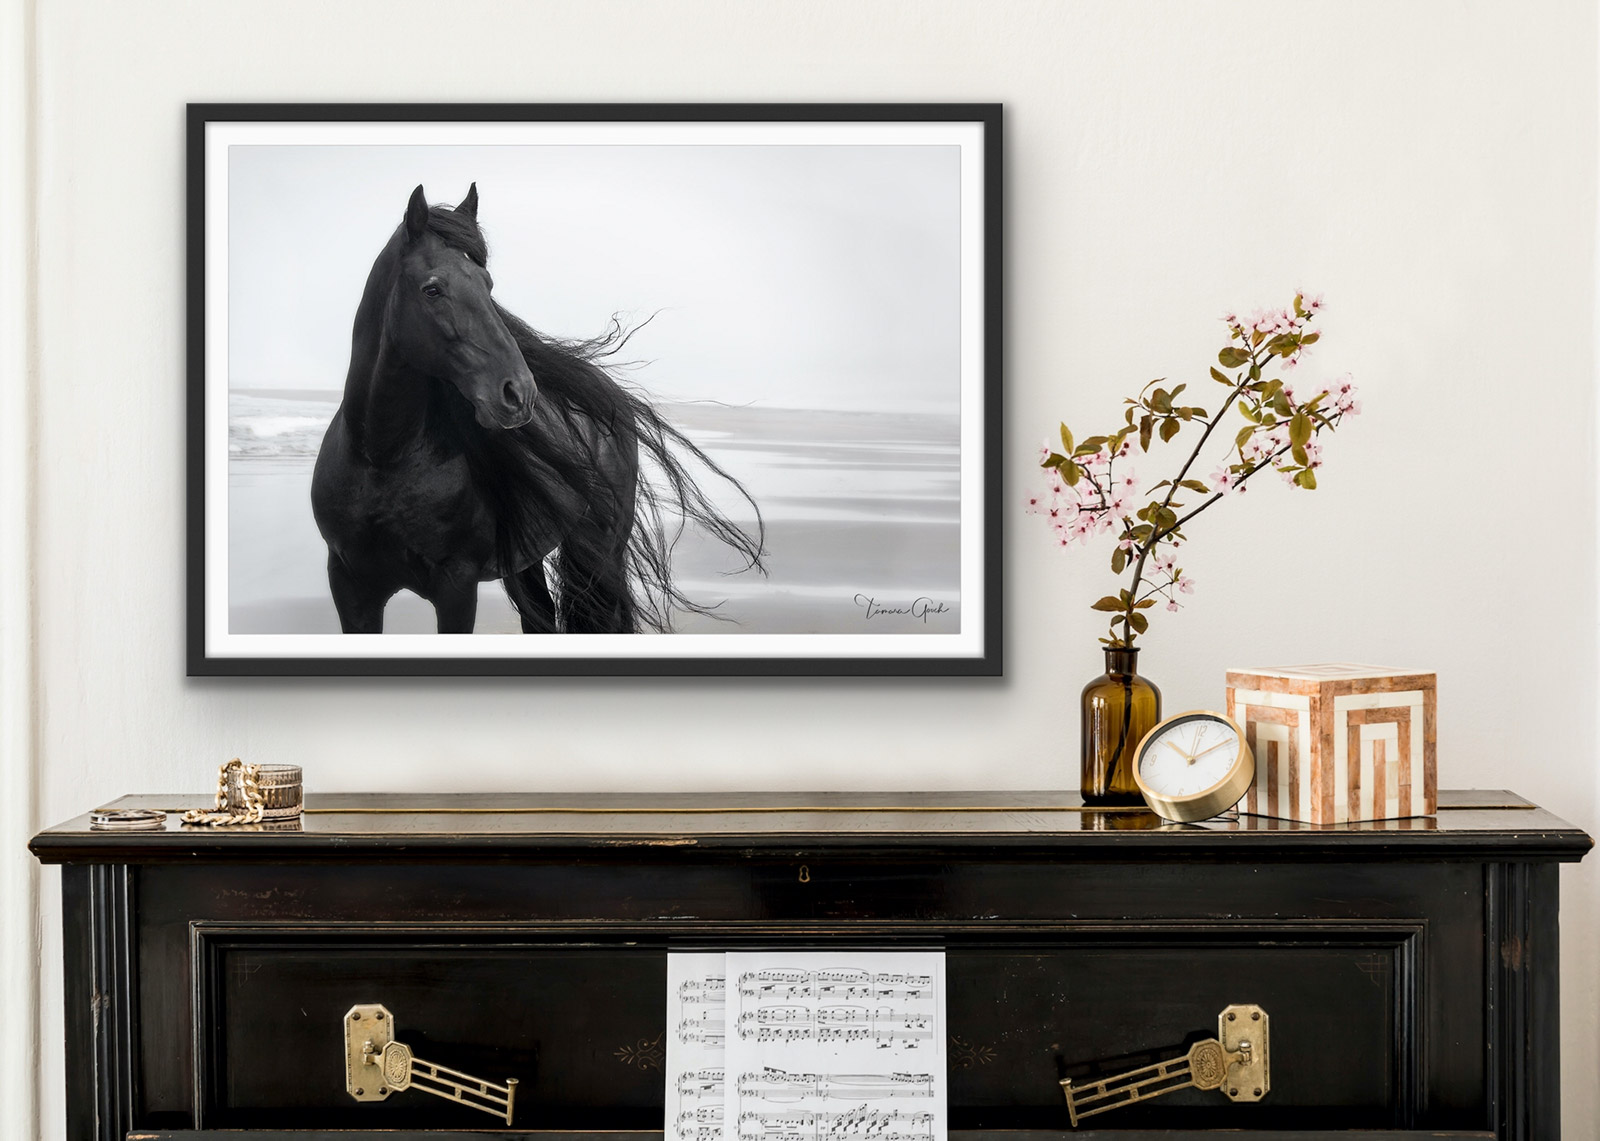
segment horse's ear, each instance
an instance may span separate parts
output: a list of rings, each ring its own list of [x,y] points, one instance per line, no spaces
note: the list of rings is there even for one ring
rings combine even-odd
[[[421,237],[427,230],[429,211],[423,186],[419,184],[412,193],[406,210],[405,221],[408,239],[414,241]]]
[[[472,183],[466,196],[455,209],[457,213],[462,213],[476,223],[478,204],[478,194],[476,183]]]

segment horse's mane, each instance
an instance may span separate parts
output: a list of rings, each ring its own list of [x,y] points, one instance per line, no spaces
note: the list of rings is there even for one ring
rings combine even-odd
[[[566,340],[545,336],[511,313],[495,305],[539,385],[538,400],[556,416],[539,416],[516,430],[485,429],[478,424],[467,401],[450,385],[436,385],[434,411],[460,448],[476,486],[495,512],[497,554],[512,601],[526,613],[513,570],[529,563],[528,553],[541,533],[560,533],[558,616],[568,628],[581,627],[588,582],[600,568],[624,558],[637,622],[663,633],[671,629],[674,610],[710,615],[716,607],[692,601],[673,583],[672,550],[688,525],[698,526],[739,554],[747,568],[764,572],[764,527],[759,509],[743,485],[663,417],[647,397],[621,382],[608,364],[633,332],[614,317],[604,333],[590,340]],[[614,533],[612,523],[628,506],[618,495],[627,491],[606,478],[599,453],[599,436],[636,440],[640,459],[634,523],[624,551],[599,550],[598,537]],[[478,264],[487,265],[487,244],[477,223],[465,213],[437,206],[430,208],[428,229]],[[753,536],[717,510],[695,479],[694,466],[732,486],[755,513]]]

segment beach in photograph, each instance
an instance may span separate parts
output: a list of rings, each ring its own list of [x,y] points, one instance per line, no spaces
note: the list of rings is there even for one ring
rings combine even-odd
[[[674,554],[674,574],[683,591],[700,604],[716,605],[716,617],[678,613],[675,631],[702,634],[953,634],[960,630],[959,519],[959,426],[957,416],[917,412],[853,412],[702,404],[662,404],[664,415],[750,490],[765,519],[768,576],[742,571],[733,553],[693,529],[685,533]],[[234,390],[229,397],[229,627],[232,634],[314,634],[340,631],[326,581],[326,548],[310,511],[310,484],[317,451],[340,398],[336,391]],[[519,619],[498,582],[482,584],[475,633],[520,633]],[[387,605],[385,633],[430,633],[435,629],[432,605],[404,591]],[[736,522],[754,528],[748,506],[712,475],[701,473],[701,486]]]

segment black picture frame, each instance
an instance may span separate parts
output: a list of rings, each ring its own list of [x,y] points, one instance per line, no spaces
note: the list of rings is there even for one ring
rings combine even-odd
[[[1002,671],[1002,107],[997,104],[190,104],[187,110],[187,664],[189,676],[551,676],[999,676]],[[339,635],[250,627],[256,612],[234,597],[236,575],[263,562],[228,545],[271,528],[251,528],[235,487],[235,466],[255,461],[228,442],[241,415],[229,410],[253,393],[275,408],[299,389],[249,389],[237,381],[244,322],[248,240],[228,186],[255,186],[235,170],[244,148],[293,148],[296,156],[322,146],[361,146],[363,156],[388,148],[498,145],[499,130],[516,139],[575,139],[575,145],[684,145],[683,154],[768,155],[789,146],[848,147],[956,147],[959,355],[951,360],[959,443],[954,468],[956,528],[958,580],[955,633],[928,637],[926,624],[948,616],[942,597],[852,597],[863,631],[635,635],[526,634],[502,639],[479,634]],[[249,425],[310,422],[313,416],[246,419]],[[406,203],[384,199],[389,225],[399,223]],[[263,248],[291,240],[292,212],[283,234],[259,239]],[[496,297],[514,267],[496,260]],[[460,195],[465,186],[440,186],[428,196]],[[861,414],[838,407],[824,410],[855,423]],[[494,189],[486,183],[484,217],[491,217]],[[271,162],[292,151],[250,151]],[[774,245],[803,238],[775,229]]]

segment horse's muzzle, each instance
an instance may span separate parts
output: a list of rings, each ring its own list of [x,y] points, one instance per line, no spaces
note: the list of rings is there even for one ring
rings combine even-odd
[[[532,419],[538,390],[530,376],[525,379],[518,378],[503,382],[493,399],[475,402],[475,413],[477,421],[485,428],[513,429],[523,426]]]

